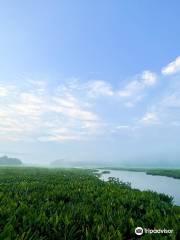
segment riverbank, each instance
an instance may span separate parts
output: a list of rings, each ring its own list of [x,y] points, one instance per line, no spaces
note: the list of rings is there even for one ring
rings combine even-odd
[[[99,168],[99,169],[106,170],[120,170],[129,171],[140,172],[144,172],[149,175],[155,175],[171,177],[173,178],[180,179],[180,171],[179,167],[178,169],[172,169],[156,168],[132,168],[116,167],[107,167],[103,168]]]
[[[172,177],[178,179],[180,179],[180,169],[149,169],[151,170],[146,170],[146,174],[154,175],[158,175],[163,176]]]
[[[171,177],[162,176],[158,175],[154,175],[146,174],[146,172],[140,171],[117,170],[109,170],[110,172],[109,174],[105,174],[101,173],[104,171],[100,170],[99,171],[100,175],[99,178],[107,182],[109,178],[114,178],[126,183],[130,183],[132,188],[134,189],[138,189],[142,191],[148,191],[148,190],[159,193],[162,193],[173,197],[173,201],[176,205],[180,206],[180,193],[179,189],[180,185],[180,179],[176,179]]]

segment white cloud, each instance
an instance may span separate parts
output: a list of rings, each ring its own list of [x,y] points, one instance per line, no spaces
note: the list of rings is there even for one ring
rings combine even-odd
[[[142,109],[132,109],[137,103],[142,101],[145,96],[152,93],[150,89],[156,84],[157,80],[156,74],[147,70],[131,79],[122,89],[116,88],[109,83],[101,80],[94,81],[82,82],[75,78],[72,78],[68,81],[63,82],[59,85],[51,85],[43,81],[28,80],[18,85],[14,86],[4,84],[0,84],[0,139],[17,140],[61,141],[72,140],[82,140],[101,135],[105,136],[112,132],[117,133],[131,133],[132,130],[143,125],[158,124],[162,123],[166,116],[162,112],[167,112],[167,108],[180,107],[180,93],[178,87],[173,93],[168,90],[166,95],[162,94],[160,97],[156,96],[156,104],[153,102],[154,107],[145,105],[149,100],[149,99],[141,106],[150,109],[140,120],[137,120],[137,116]],[[129,125],[125,124],[121,124],[117,125],[112,123],[110,119],[115,122],[120,121],[128,122]],[[178,118],[174,117],[169,121],[172,126],[173,121],[178,123]],[[106,105],[101,102],[105,99],[104,103],[110,103]]]
[[[95,81],[91,81],[84,83],[80,83],[78,79],[72,78],[70,81],[60,85],[49,88],[48,83],[41,81],[35,81],[31,79],[27,79],[23,84],[12,86],[5,84],[0,84],[0,96],[6,97],[0,103],[0,139],[12,139],[13,141],[24,140],[54,141],[73,140],[88,139],[86,138],[96,136],[110,132],[116,126],[106,123],[106,119],[102,119],[94,110],[98,103],[99,99],[98,97],[113,97],[111,101],[117,101],[113,104],[118,104],[117,97],[119,94],[117,89],[113,90],[111,84],[101,80]],[[148,72],[142,74],[141,80],[134,80],[127,85],[124,90],[123,96],[130,96],[126,102],[130,105],[141,100],[142,96],[140,94],[149,77],[152,82],[152,75]],[[129,127],[125,126],[119,126],[119,129],[125,129]]]
[[[156,96],[156,100],[153,104],[149,106],[150,111],[145,114],[145,116],[138,122],[145,124],[160,124],[161,126],[165,126],[169,128],[173,126],[179,126],[180,112],[180,92],[179,85],[175,82],[173,81],[170,88],[169,89],[169,85],[165,92],[162,93],[162,95]]]
[[[146,125],[157,124],[161,123],[160,122],[158,117],[156,113],[154,112],[147,112],[140,121],[142,123]]]
[[[76,119],[84,121],[95,121],[97,120],[97,116],[92,112],[84,109],[73,96],[69,95],[67,96],[57,96],[53,98],[50,107],[49,105],[49,110],[55,112],[60,113],[73,119]]]
[[[127,84],[123,90],[121,90],[118,92],[119,96],[124,97],[131,97],[138,94],[142,91],[147,87],[154,85],[156,82],[156,74],[150,71],[146,70],[147,71],[143,71],[141,75],[138,77],[139,79],[131,81],[131,82]]]
[[[72,130],[72,126],[71,125],[71,129],[66,126],[62,127],[58,127],[58,123],[57,125],[52,125],[50,131],[48,131],[45,135],[38,138],[39,141],[54,141],[56,142],[70,140],[78,140],[82,139],[81,137],[82,133]]]
[[[126,97],[124,98],[131,97],[141,91],[144,87],[142,83],[139,81],[135,80],[133,81],[132,81],[129,83],[127,85],[124,89],[119,91],[118,94],[121,97]]]
[[[150,87],[154,85],[155,85],[157,77],[156,74],[150,71],[146,70],[147,71],[143,71],[141,75],[135,78],[137,79],[133,80],[124,87],[124,89],[118,91],[118,96],[123,99],[124,99],[125,105],[125,106],[129,107],[133,107],[136,103],[141,101],[145,95],[145,90]]]
[[[72,91],[62,87],[56,88],[50,93],[47,88],[43,93],[39,91],[39,85],[32,83],[28,89],[26,84],[20,87],[16,86],[15,91],[11,92],[11,96],[0,102],[0,139],[17,141],[20,140],[36,140],[49,141],[78,140],[84,138],[87,136],[94,136],[100,131],[102,127],[100,123],[100,120],[96,113],[89,109],[89,104],[81,101],[76,97],[72,95]],[[2,86],[4,97],[5,93],[6,85]]]
[[[180,108],[180,92],[175,92],[168,95],[169,96],[164,97],[160,104],[161,106],[167,108],[167,107],[172,108]]]
[[[115,128],[118,129],[129,129],[132,128],[128,125],[119,125]]]
[[[174,74],[180,71],[180,56],[178,57],[174,60],[175,61],[170,62],[167,66],[163,67],[161,71],[163,75],[169,75]]]
[[[112,89],[111,85],[104,81],[100,80],[95,80],[97,81],[91,81],[87,83],[85,87],[88,93],[91,97],[106,96],[113,96],[114,94],[113,90]]]
[[[44,137],[39,137],[38,139],[39,141],[43,141],[45,142],[47,141],[50,142],[48,141],[52,142],[50,141],[55,142],[61,142],[69,140],[81,140],[81,138],[77,135],[64,134],[60,135],[62,134],[58,134],[56,135],[52,135]]]
[[[40,88],[44,88],[46,85],[46,81],[42,81],[30,79],[28,79],[27,82],[36,87]]]
[[[145,85],[150,86],[155,84],[156,82],[157,77],[156,74],[150,71],[147,70],[143,72],[142,75],[142,81]]]
[[[26,115],[31,118],[40,116],[43,112],[43,99],[40,97],[35,95],[35,94],[24,92],[25,93],[20,93],[19,96],[20,101],[17,100],[16,103],[12,103],[10,106],[10,111],[12,110],[17,113],[18,113],[19,116]]]
[[[0,97],[4,97],[8,96],[15,87],[15,86],[10,85],[6,85],[0,84]]]
[[[3,97],[8,95],[8,90],[5,88],[0,86],[0,97]]]

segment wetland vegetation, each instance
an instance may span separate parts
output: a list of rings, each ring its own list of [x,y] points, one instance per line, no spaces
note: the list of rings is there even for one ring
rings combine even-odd
[[[116,240],[127,239],[137,239],[134,231],[137,226],[154,229],[173,229],[173,234],[142,235],[141,239],[180,239],[180,227],[179,223],[180,217],[180,212],[179,207],[173,205],[171,197],[149,191],[142,191],[131,189],[129,184],[123,183],[116,179],[112,178],[107,182],[102,181],[96,176],[92,170],[72,169],[67,170],[55,169],[6,167],[0,167],[0,239],[27,240],[70,239],[75,240],[86,239],[90,240],[97,239],[112,239]]]

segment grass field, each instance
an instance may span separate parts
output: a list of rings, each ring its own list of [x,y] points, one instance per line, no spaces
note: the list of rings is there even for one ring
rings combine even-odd
[[[147,191],[142,192],[138,190],[133,190],[127,185],[113,178],[107,182],[100,181],[91,170],[83,170],[73,169],[69,170],[32,168],[8,168],[2,167],[0,170],[0,240],[56,240],[66,239],[73,240],[78,240],[85,239],[89,240],[100,239],[105,240],[138,239],[133,230],[138,226],[153,229],[173,229],[173,234],[157,234],[151,235],[146,234],[142,235],[141,239],[180,239],[180,211],[178,207],[173,206],[171,200],[168,196]]]

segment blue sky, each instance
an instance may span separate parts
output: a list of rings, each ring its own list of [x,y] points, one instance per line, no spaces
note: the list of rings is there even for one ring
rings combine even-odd
[[[35,1],[7,0],[1,4],[0,13],[0,133],[0,153],[18,157],[29,163],[46,164],[54,159],[63,158],[69,162],[73,161],[94,162],[124,165],[128,164],[135,165],[178,165],[180,157],[180,81],[180,30],[178,26],[180,21],[179,9],[180,5],[179,1],[121,1],[117,0],[109,1],[84,1],[80,0],[58,1]]]

